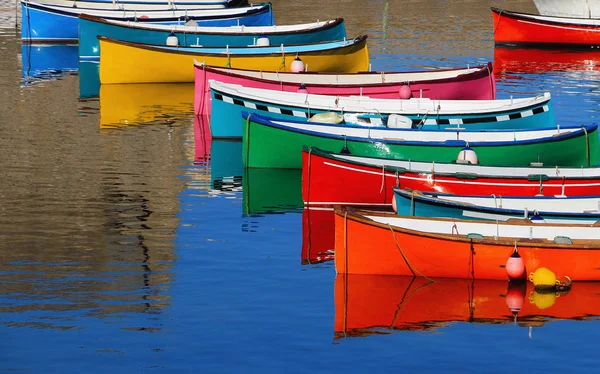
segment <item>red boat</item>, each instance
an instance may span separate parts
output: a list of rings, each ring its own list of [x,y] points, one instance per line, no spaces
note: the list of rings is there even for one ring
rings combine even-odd
[[[494,41],[496,45],[546,46],[550,45],[554,47],[580,47],[591,48],[600,46],[600,19],[547,16],[507,11],[492,7],[494,31]]]
[[[560,195],[577,196],[596,195],[600,194],[600,167],[572,168],[540,167],[493,167],[468,164],[420,162],[374,158],[330,153],[314,148],[305,148],[303,152],[302,181],[302,195],[305,206],[361,205],[384,206],[391,206],[393,195],[392,186],[398,186],[422,191],[466,195],[488,196],[492,195],[515,196],[534,196],[540,194],[547,196]]]

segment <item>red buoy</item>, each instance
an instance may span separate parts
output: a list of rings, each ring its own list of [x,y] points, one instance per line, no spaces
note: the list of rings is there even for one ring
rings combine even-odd
[[[519,254],[515,243],[515,248],[513,253],[508,259],[506,265],[506,269],[508,276],[510,280],[520,280],[525,279],[526,273],[525,265],[523,260]]]

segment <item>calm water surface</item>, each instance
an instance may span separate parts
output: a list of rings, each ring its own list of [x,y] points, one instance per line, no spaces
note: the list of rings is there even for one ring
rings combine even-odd
[[[70,49],[22,48],[14,23],[14,1],[1,1],[0,14],[0,230],[0,372],[129,372],[147,369],[162,372],[358,372],[375,371],[436,372],[506,372],[510,371],[595,372],[599,363],[596,346],[600,335],[600,284],[577,284],[568,295],[538,295],[530,289],[508,288],[506,282],[477,282],[442,280],[430,285],[422,279],[359,276],[337,277],[327,253],[309,256],[304,249],[299,172],[263,171],[243,172],[239,142],[207,142],[203,120],[194,120],[192,105],[193,85],[138,85],[101,87],[98,98],[80,98],[80,82]],[[495,61],[499,99],[551,91],[559,124],[598,122],[600,53],[560,53],[543,51],[493,50],[490,4],[509,9],[536,12],[532,1],[429,0],[273,1],[277,23],[296,23],[342,16],[346,19],[349,36],[368,33],[373,70],[405,70],[472,65]],[[320,227],[314,226],[310,232],[316,240]],[[36,74],[45,65],[52,73]]]

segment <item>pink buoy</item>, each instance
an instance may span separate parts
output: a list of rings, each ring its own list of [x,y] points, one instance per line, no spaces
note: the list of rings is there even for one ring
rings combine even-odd
[[[412,97],[412,93],[410,87],[407,85],[402,85],[399,90],[399,93],[400,99],[409,99]]]
[[[292,72],[296,73],[304,71],[304,64],[302,60],[297,56],[296,57],[292,62],[290,68]]]
[[[392,207],[395,213],[399,213],[398,212],[396,200],[395,193],[392,198]]]
[[[527,284],[524,282],[510,282],[508,286],[506,297],[506,303],[511,312],[515,318],[523,306],[526,294]]]
[[[515,243],[515,248],[513,253],[508,259],[506,265],[506,269],[509,279],[514,280],[520,280],[524,279],[526,275],[526,271],[523,259],[521,257],[518,252]]]

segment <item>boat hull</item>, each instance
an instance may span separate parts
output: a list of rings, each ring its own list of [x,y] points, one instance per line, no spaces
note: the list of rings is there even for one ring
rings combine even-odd
[[[302,168],[302,151],[304,146],[314,147],[333,152],[337,152],[346,147],[352,155],[393,159],[415,160],[433,162],[454,162],[466,143],[438,142],[437,143],[390,141],[384,139],[360,138],[349,138],[339,135],[330,135],[323,132],[296,130],[277,124],[258,116],[248,115],[242,120],[243,130],[243,159],[245,167],[272,168]],[[478,147],[470,144],[477,154],[480,165],[500,165],[527,166],[533,161],[540,161],[547,165],[580,166],[598,162],[598,137],[596,128],[585,135],[581,132],[580,136],[563,139],[557,137],[540,142],[490,145]],[[327,131],[328,126],[323,126],[323,131]]]
[[[201,61],[208,65],[221,66],[229,66],[246,69],[284,71],[289,71],[292,61],[296,58],[296,54],[287,53],[282,55],[281,53],[260,54],[260,49],[254,54],[237,55],[221,53],[207,54],[185,52],[176,50],[149,48],[142,45],[105,39],[100,39],[101,62],[100,67],[100,80],[102,84],[121,83],[131,83],[194,82],[194,60]],[[299,57],[315,71],[331,71],[356,72],[368,69],[369,59],[366,39],[362,38],[358,42],[327,50],[299,52]]]
[[[354,84],[320,84],[303,82],[307,91],[314,94],[347,96],[356,95],[363,95],[375,98],[400,99],[401,88],[406,86],[410,87],[410,96],[442,100],[492,100],[496,98],[496,90],[492,65],[490,62],[486,67],[473,69],[471,73],[462,74],[452,78],[414,80],[409,78],[394,82],[388,82],[386,78],[379,84],[358,83]],[[200,66],[195,67],[195,113],[209,115],[211,111],[211,99],[208,81],[213,80],[226,83],[237,84],[247,87],[277,90],[289,92],[297,92],[301,84],[285,80],[285,74],[279,81],[266,79],[254,78]],[[399,74],[395,73],[360,73],[357,77],[368,75],[382,75]],[[405,73],[410,75],[415,73]]]
[[[344,21],[340,19],[334,23],[326,24],[320,28],[305,29],[305,31],[264,33],[260,32],[241,32],[235,33],[216,27],[211,31],[206,30],[197,32],[191,31],[185,32],[174,30],[174,33],[178,40],[178,44],[182,46],[201,45],[205,47],[222,47],[228,45],[232,47],[240,47],[255,44],[256,39],[262,35],[267,37],[272,45],[310,44],[335,40],[343,40],[346,36]],[[96,17],[81,16],[79,20],[79,53],[82,58],[99,58],[99,46],[97,36],[104,36],[114,39],[139,43],[164,45],[171,32],[170,30],[155,30],[136,27],[135,24],[129,25],[124,25],[107,22]]]
[[[543,210],[535,205],[543,206],[543,202],[536,202],[535,198],[523,200],[522,204],[511,209],[487,205],[480,205],[475,201],[470,201],[466,204],[455,203],[432,195],[422,195],[415,191],[399,190],[395,188],[395,199],[394,203],[395,209],[399,215],[423,217],[441,217],[463,219],[476,219],[506,221],[512,218],[528,218],[541,223],[567,223],[584,224],[600,220],[600,214],[597,210],[599,199],[592,197],[584,199],[588,204],[587,209],[596,211],[583,212],[575,212],[561,213],[558,208],[554,211]],[[495,202],[501,206],[511,197],[496,196],[489,197],[487,202]],[[557,198],[556,202],[561,202],[565,205],[574,204],[583,205],[565,198]],[[548,200],[546,197],[541,199]]]
[[[364,163],[355,163],[333,157],[317,150],[304,149],[302,153],[302,194],[305,205],[316,206],[351,205],[372,205],[391,206],[394,196],[392,188],[396,186],[427,192],[433,192],[458,195],[499,196],[534,196],[541,193],[545,196],[563,195],[574,196],[582,196],[600,194],[600,178],[569,178],[541,176],[539,178],[532,174],[531,177],[510,177],[510,168],[507,168],[507,177],[492,177],[470,173],[449,173],[441,174],[435,172],[435,165],[427,173],[403,169],[398,172],[391,167],[384,168]]]
[[[30,3],[21,3],[22,17],[21,37],[24,43],[41,43],[45,42],[58,43],[72,43],[78,41],[79,13],[72,11],[68,8],[47,8],[42,5]],[[126,21],[149,22],[160,24],[183,24],[188,19],[193,20],[200,26],[233,26],[241,24],[249,26],[268,26],[273,24],[273,16],[271,7],[269,5],[244,15],[228,16],[224,13],[220,18],[201,16],[202,10],[186,11],[178,10],[176,16],[170,15],[160,18],[154,17],[146,19],[143,13],[129,12],[130,16],[125,16],[119,11],[103,11],[102,15],[108,12],[115,16],[102,16],[109,19]],[[157,11],[148,11],[148,14],[157,14]]]
[[[348,108],[340,104],[340,107],[322,105],[318,106],[302,95],[303,102],[296,101],[285,104],[271,102],[266,94],[257,98],[243,91],[244,87],[235,93],[229,92],[211,85],[211,130],[214,138],[239,138],[243,135],[238,119],[243,111],[258,115],[266,115],[275,119],[284,120],[295,120],[306,121],[312,116],[319,113],[335,113],[346,116],[352,115],[357,117],[356,124],[361,123],[360,117],[369,117],[364,126],[383,127],[390,115],[394,113],[410,119],[413,127],[421,126],[425,129],[450,129],[457,128],[471,130],[502,129],[531,129],[555,126],[555,119],[550,98],[546,97],[534,100],[527,106],[515,107],[501,111],[496,109],[484,111],[477,113],[464,109],[457,110],[447,109],[438,113],[430,112],[423,108],[414,108],[401,110],[404,101],[411,100],[388,100],[397,104],[384,109],[368,100],[361,102],[356,107]]]
[[[600,46],[600,25],[589,25],[573,23],[552,22],[543,20],[538,20],[523,16],[518,13],[512,12],[504,12],[498,9],[492,8],[494,31],[494,41],[496,45],[527,46],[537,46],[541,47],[546,46],[570,48],[589,48]]]
[[[494,244],[489,240],[479,242],[457,235],[424,234],[419,231],[403,230],[386,225],[374,224],[340,210],[335,217],[335,267],[338,274],[369,274],[419,276],[450,278],[465,278],[499,280],[507,280],[506,263],[514,250],[515,242],[511,240],[497,240]],[[549,269],[560,279],[567,277],[574,281],[600,281],[600,269],[597,265],[600,261],[600,250],[597,246],[571,245],[544,245],[520,239],[515,241],[528,273],[542,267]]]

